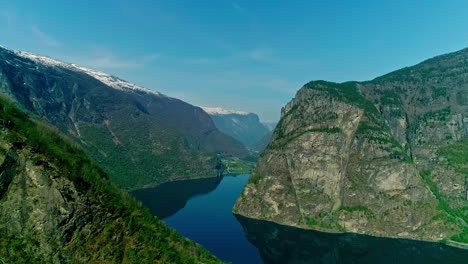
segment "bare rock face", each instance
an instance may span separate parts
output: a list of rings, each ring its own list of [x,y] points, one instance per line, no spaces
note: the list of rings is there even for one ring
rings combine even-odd
[[[340,84],[322,81],[310,82],[300,89],[294,99],[283,108],[281,119],[266,150],[234,208],[234,212],[248,217],[273,221],[282,224],[335,232],[351,232],[381,236],[437,241],[444,239],[468,242],[467,158],[468,154],[468,49],[459,52],[434,58],[415,66],[397,71],[368,82],[349,82]]]

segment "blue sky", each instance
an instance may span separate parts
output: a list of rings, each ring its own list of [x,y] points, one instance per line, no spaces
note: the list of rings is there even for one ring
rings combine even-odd
[[[310,1],[194,0],[190,1],[174,0],[131,1],[115,0],[46,0],[0,0],[0,44],[16,50],[22,50],[49,56],[66,61],[105,71],[137,84],[198,105],[256,112],[264,120],[277,120],[282,106],[289,101],[303,84],[311,80],[320,79],[334,81],[367,80],[399,68],[415,64],[430,57],[468,47],[468,1],[462,0],[387,1],[381,0],[324,1]]]

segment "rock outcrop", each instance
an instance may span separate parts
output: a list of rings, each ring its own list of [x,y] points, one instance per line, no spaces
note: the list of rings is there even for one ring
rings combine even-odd
[[[323,81],[312,81],[298,91],[296,97],[283,108],[281,119],[275,130],[270,144],[262,155],[254,172],[234,208],[234,212],[248,217],[268,220],[283,224],[332,232],[350,232],[389,237],[397,237],[435,241],[446,239],[468,242],[468,160],[468,48],[458,52],[433,58],[415,66],[402,69],[367,82],[334,83]]]

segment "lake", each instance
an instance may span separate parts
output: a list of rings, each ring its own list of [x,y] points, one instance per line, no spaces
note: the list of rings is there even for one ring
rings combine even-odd
[[[252,219],[232,214],[232,208],[248,179],[249,174],[229,175],[223,177],[180,181],[166,183],[154,188],[139,190],[130,193],[150,209],[152,213],[160,218],[169,226],[175,229],[184,236],[189,238],[204,246],[220,259],[238,264],[261,263],[275,264],[294,263],[395,263],[466,263],[468,256],[468,251],[443,245],[438,243],[423,242],[403,239],[380,238],[355,234],[332,234],[280,225],[271,222]]]

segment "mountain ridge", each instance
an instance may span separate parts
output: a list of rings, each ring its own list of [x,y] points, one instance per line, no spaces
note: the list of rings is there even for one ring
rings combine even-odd
[[[242,111],[232,110],[228,110],[218,107],[206,107],[200,106],[205,112],[211,115],[227,115],[231,114],[246,115],[251,114],[253,113]]]
[[[84,67],[71,63],[67,63],[47,56],[37,55],[28,52],[9,50],[18,55],[35,61],[39,63],[45,64],[53,67],[54,66],[66,68],[76,71],[80,71],[89,75],[95,78],[105,84],[116,89],[123,90],[127,89],[132,90],[138,90],[154,94],[160,96],[166,96],[158,92],[134,84],[126,81],[117,77],[103,72]]]
[[[122,188],[131,189],[154,186],[163,182],[179,179],[213,177],[223,173],[223,165],[218,155],[239,156],[247,155],[248,151],[243,147],[241,143],[219,131],[209,116],[201,109],[177,99],[168,97],[103,73],[94,72],[101,80],[77,67],[52,60],[44,64],[39,60],[50,60],[42,56],[34,60],[27,58],[34,55],[20,56],[12,50],[0,49],[0,92],[11,98],[22,108],[40,116],[82,145],[86,152],[111,175],[111,180]],[[109,82],[115,86],[110,86],[102,80]]]

